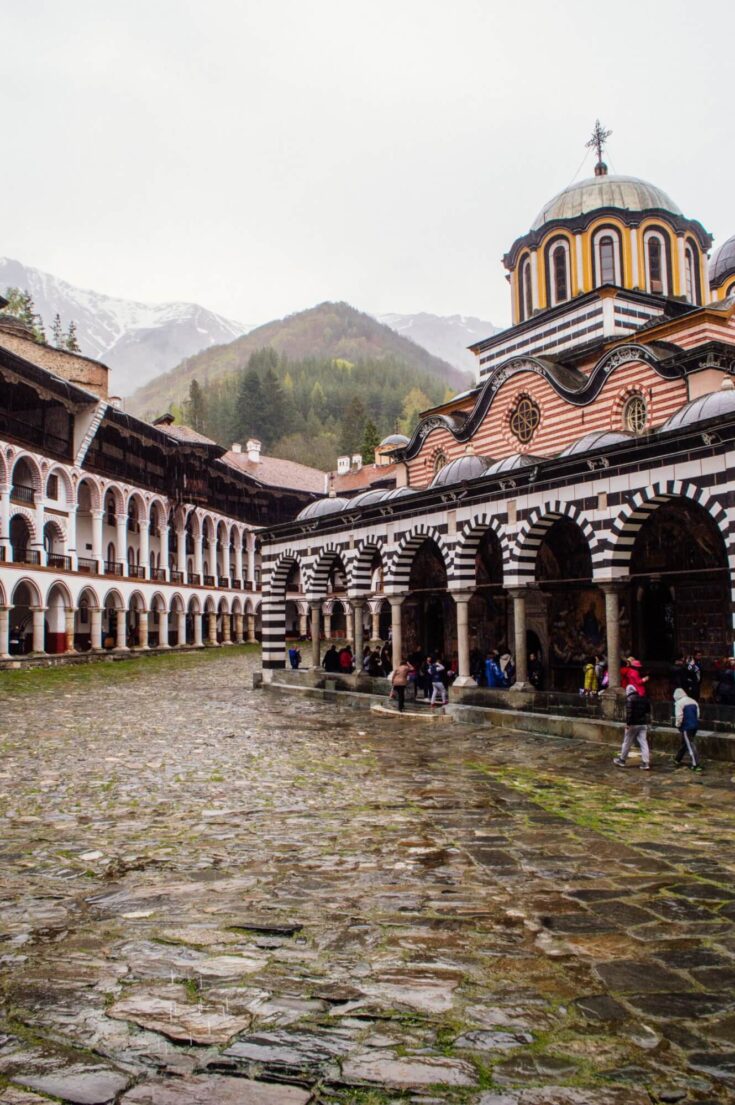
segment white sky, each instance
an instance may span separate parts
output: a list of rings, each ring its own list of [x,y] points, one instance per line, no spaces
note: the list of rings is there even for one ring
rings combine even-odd
[[[732,69],[735,4],[730,0],[618,0],[613,4],[571,0],[65,0],[0,0],[0,101],[3,105],[0,145],[0,252],[95,290],[147,301],[188,299],[247,323],[263,322],[328,299],[344,299],[362,310],[474,314],[504,325],[510,316],[501,257],[514,238],[526,231],[540,206],[576,176],[596,116],[615,131],[608,147],[610,169],[654,181],[721,241],[735,232]],[[591,153],[579,177],[592,174]]]

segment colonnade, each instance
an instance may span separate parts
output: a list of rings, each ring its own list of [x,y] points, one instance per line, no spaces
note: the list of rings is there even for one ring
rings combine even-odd
[[[513,605],[513,643],[516,680],[511,689],[517,691],[534,690],[528,679],[527,630],[527,599],[530,592],[538,585],[531,583],[504,588]],[[470,672],[469,606],[474,590],[454,591],[450,589],[446,592],[454,600],[456,615],[458,675],[454,686],[476,686]],[[619,596],[629,583],[628,577],[598,583],[605,596],[606,653],[609,658],[620,657],[620,611]],[[383,595],[380,600],[389,602],[391,614],[391,645],[393,666],[397,666],[403,655],[403,633],[402,610],[409,593]],[[322,612],[324,604],[331,610],[331,600],[309,598],[312,631],[311,648],[311,667],[320,667],[320,645],[322,637],[320,619],[324,618],[324,639],[330,636],[330,614]],[[347,619],[347,637],[357,658],[362,656],[364,645],[364,613],[367,596],[349,595],[344,604],[349,603],[354,616]],[[614,661],[608,668],[608,687],[612,692],[620,688],[620,665]],[[371,613],[372,640],[379,639],[379,609],[372,608]]]

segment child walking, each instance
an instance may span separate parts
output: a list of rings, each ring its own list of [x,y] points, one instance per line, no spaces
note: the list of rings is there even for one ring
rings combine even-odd
[[[695,743],[695,739],[698,727],[699,715],[699,706],[695,699],[689,696],[682,687],[675,689],[673,696],[675,712],[675,723],[681,734],[681,743],[675,758],[676,768],[684,766],[684,756],[689,755],[691,770],[700,774],[702,769]]]

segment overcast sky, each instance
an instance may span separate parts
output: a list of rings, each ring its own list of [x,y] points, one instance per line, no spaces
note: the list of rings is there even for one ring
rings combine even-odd
[[[473,314],[506,325],[510,308],[501,256],[553,194],[593,170],[584,146],[597,116],[614,131],[607,153],[611,171],[644,177],[666,190],[688,216],[699,218],[720,242],[735,232],[732,69],[735,4],[730,0],[623,0],[598,5],[585,0],[311,0],[0,0],[0,101],[3,105],[0,145],[0,252],[86,287],[144,301],[190,299],[246,323],[259,323],[328,299],[344,299],[363,310]]]

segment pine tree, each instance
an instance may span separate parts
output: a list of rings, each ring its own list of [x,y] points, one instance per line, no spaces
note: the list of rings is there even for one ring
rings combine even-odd
[[[81,348],[77,339],[77,331],[75,322],[72,320],[69,324],[65,341],[65,348],[71,352],[81,352]]]
[[[4,296],[8,301],[5,312],[16,318],[28,328],[32,335],[34,340],[44,345],[46,341],[43,319],[36,311],[33,299],[29,292],[13,287],[8,287]]]
[[[203,434],[207,415],[206,403],[203,391],[196,378],[190,382],[188,398],[185,405],[185,417],[188,425],[193,429]]]
[[[366,417],[364,405],[359,397],[354,396],[347,405],[344,412],[340,442],[341,453],[352,455],[360,450],[364,434]]]
[[[61,350],[65,345],[61,319],[59,313],[57,312],[54,318],[52,328],[52,342],[54,347]]]
[[[376,426],[372,419],[368,419],[365,424],[365,428],[362,445],[362,459],[364,464],[373,464],[375,459],[375,451],[380,443],[380,436]]]
[[[259,373],[255,367],[248,367],[240,376],[236,402],[234,431],[236,439],[244,443],[249,437],[255,437],[262,441],[262,427],[266,421],[265,412],[265,399]]]

